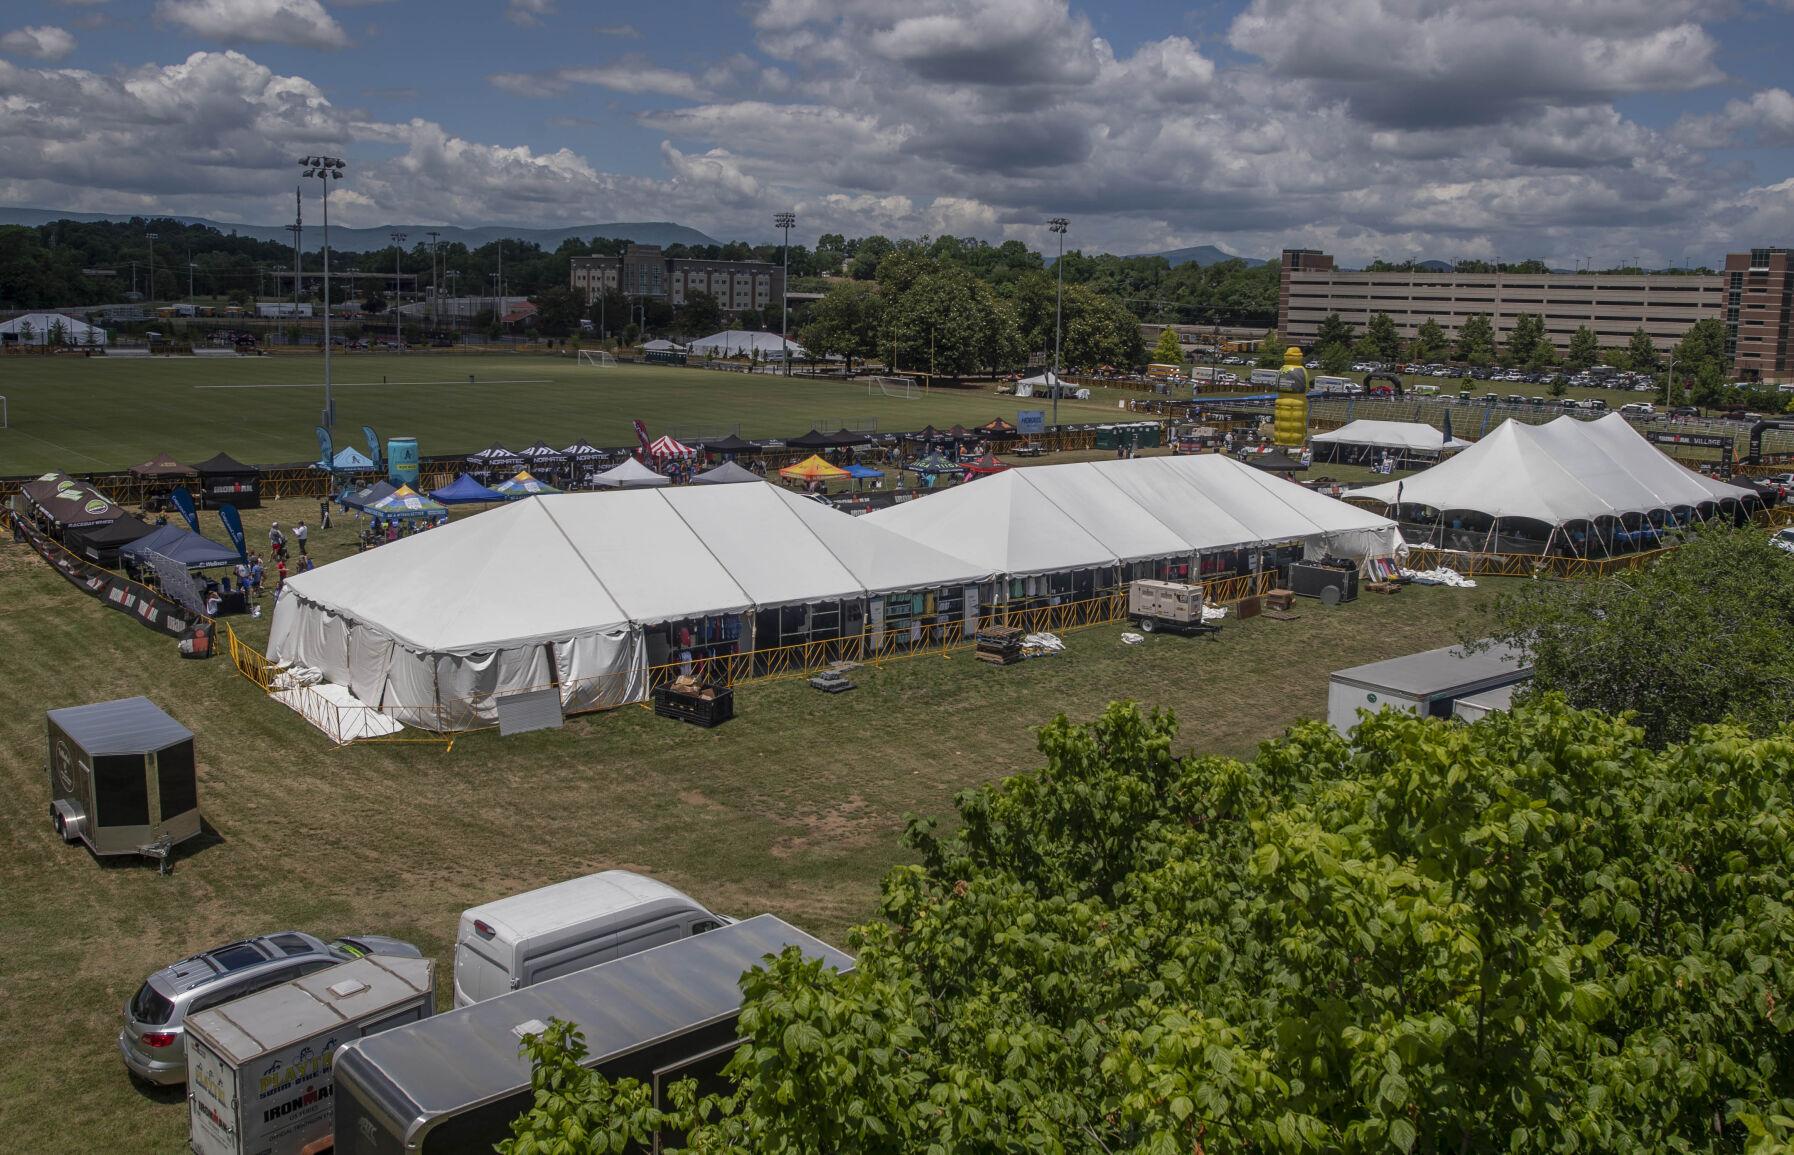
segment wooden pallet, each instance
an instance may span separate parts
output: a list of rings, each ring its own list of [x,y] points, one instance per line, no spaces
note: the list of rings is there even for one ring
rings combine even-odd
[[[1401,592],[1403,584],[1395,582],[1367,582],[1364,587],[1369,591],[1387,595]]]

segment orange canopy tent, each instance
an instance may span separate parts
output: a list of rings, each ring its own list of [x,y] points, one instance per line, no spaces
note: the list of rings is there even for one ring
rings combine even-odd
[[[779,470],[780,476],[804,480],[845,478],[851,476],[848,472],[831,464],[816,454],[803,461]]]

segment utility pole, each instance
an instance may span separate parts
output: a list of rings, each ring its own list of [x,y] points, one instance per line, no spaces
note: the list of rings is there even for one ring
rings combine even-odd
[[[437,265],[437,253],[440,231],[429,231],[427,235],[430,241],[430,250],[432,267],[431,274],[431,299],[430,316],[433,329],[439,325],[439,313],[438,302],[440,294],[438,286]]]
[[[333,426],[334,416],[331,375],[331,332],[328,227],[328,190],[332,180],[341,180],[346,163],[340,158],[313,156],[299,160],[306,178],[316,177],[323,182],[323,277],[324,333],[324,377],[325,399],[322,424],[328,429]]]
[[[390,235],[395,247],[395,276],[393,302],[395,321],[395,338],[399,351],[403,352],[404,346],[402,335],[402,313],[399,308],[400,296],[402,246],[407,238],[407,234],[394,231]]]
[[[146,237],[149,249],[148,292],[147,298],[153,308],[155,296],[154,267],[154,243],[160,235],[155,232],[146,232]]]
[[[1064,237],[1069,228],[1068,218],[1052,218],[1048,223],[1051,232],[1059,235],[1059,255],[1056,264],[1058,283],[1055,311],[1055,332],[1053,366],[1052,372],[1053,422],[1056,430],[1058,423],[1058,401],[1061,390],[1060,369],[1061,327],[1063,288],[1063,271]]]
[[[196,306],[196,299],[194,289],[194,274],[196,266],[194,261],[191,258],[191,251],[189,250],[187,263],[189,270],[189,304]]]
[[[775,213],[775,226],[783,231],[782,258],[783,268],[781,282],[781,337],[783,374],[790,376],[790,366],[788,335],[788,307],[789,297],[788,276],[789,264],[788,260],[790,231],[795,223],[795,215],[791,212]]]

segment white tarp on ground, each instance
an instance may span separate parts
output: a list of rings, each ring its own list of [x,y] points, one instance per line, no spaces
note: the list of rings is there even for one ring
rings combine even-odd
[[[1748,491],[1700,475],[1659,452],[1616,413],[1589,423],[1565,416],[1539,427],[1509,419],[1457,456],[1408,478],[1354,491],[1351,496],[1382,502],[1423,505],[1440,511],[1465,510],[1496,517],[1526,518],[1553,525],[1602,517],[1638,514],[1747,498]]]
[[[770,485],[690,487],[536,497],[494,509],[290,578],[276,604],[268,652],[277,660],[312,666],[362,701],[410,724],[452,730],[492,722],[500,695],[559,684],[567,710],[639,700],[646,694],[646,626],[767,607],[859,598],[878,593],[960,586],[986,580],[990,572]]]
[[[867,515],[864,519],[941,551],[964,556],[1002,576],[1029,576],[1293,540],[1303,540],[1310,553],[1360,558],[1392,555],[1401,543],[1394,523],[1216,453],[1013,469]]]
[[[1446,441],[1442,430],[1427,423],[1361,419],[1350,422],[1339,429],[1314,435],[1313,442],[1371,446],[1409,452],[1438,453],[1446,449],[1461,450],[1473,443],[1456,437]]]

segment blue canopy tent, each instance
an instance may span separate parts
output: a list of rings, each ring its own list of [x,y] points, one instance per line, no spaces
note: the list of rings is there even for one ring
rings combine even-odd
[[[374,504],[392,495],[396,490],[390,483],[382,480],[354,490],[345,489],[338,499],[340,503],[345,509],[366,510]]]
[[[407,486],[400,486],[397,490],[366,507],[368,513],[378,519],[434,519],[447,516],[446,507],[428,497],[418,494]]]
[[[327,467],[332,472],[341,472],[350,473],[375,469],[375,463],[365,454],[352,447],[345,447],[335,453]]]
[[[506,496],[481,484],[469,474],[463,473],[448,485],[430,492],[429,497],[444,505],[505,502]]]
[[[884,472],[878,469],[863,465],[851,464],[843,467],[850,476],[857,479],[868,479],[881,478],[885,476]]]
[[[148,534],[121,548],[120,555],[138,566],[144,564],[145,556],[153,552],[170,558],[192,569],[232,565],[240,559],[235,549],[212,541],[182,526],[170,524],[157,527]]]

